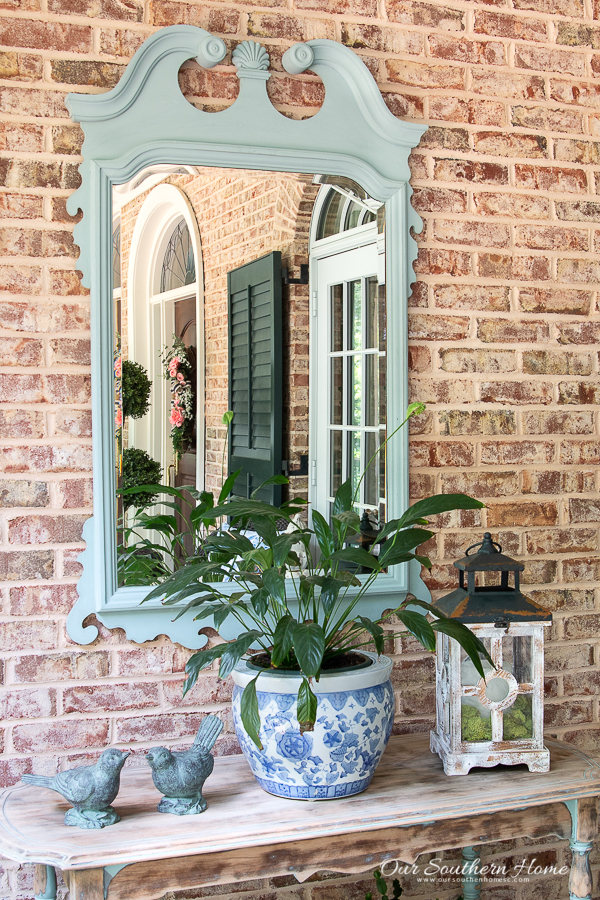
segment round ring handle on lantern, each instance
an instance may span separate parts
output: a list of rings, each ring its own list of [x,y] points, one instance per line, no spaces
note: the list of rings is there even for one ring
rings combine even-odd
[[[470,553],[470,551],[476,548],[482,548],[482,552],[496,552],[501,553],[502,549],[501,545],[493,540],[490,532],[485,532],[484,537],[482,542],[476,543],[468,547],[465,553],[467,557]]]

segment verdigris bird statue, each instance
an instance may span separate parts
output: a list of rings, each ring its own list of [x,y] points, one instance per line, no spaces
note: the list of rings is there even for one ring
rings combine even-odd
[[[74,806],[65,813],[64,824],[87,829],[99,829],[118,822],[120,817],[111,805],[119,792],[121,771],[129,752],[110,747],[102,753],[95,765],[79,767],[62,772],[54,776],[23,775],[22,780],[35,786],[48,788],[59,793]]]
[[[157,807],[159,812],[180,815],[190,815],[202,813],[207,809],[207,803],[202,794],[203,785],[213,770],[214,762],[211,750],[223,727],[221,720],[213,715],[207,715],[201,724],[193,744],[187,751],[173,752],[164,747],[157,747],[150,750],[146,759],[152,770],[152,778],[157,789],[164,795]]]

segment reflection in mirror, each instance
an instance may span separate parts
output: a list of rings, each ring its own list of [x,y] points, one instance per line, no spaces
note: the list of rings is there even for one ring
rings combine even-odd
[[[120,586],[155,584],[201,550],[197,513],[209,494],[217,500],[229,473],[240,470],[231,493],[248,497],[273,475],[287,474],[290,485],[268,485],[256,496],[276,504],[290,495],[301,496],[325,514],[330,513],[334,492],[349,477],[358,488],[360,475],[385,438],[387,406],[384,206],[347,178],[184,166],[146,168],[128,183],[113,187],[113,294],[115,333],[115,430],[119,519],[117,533]],[[386,497],[385,453],[378,455],[359,486],[357,508],[373,525],[385,519]],[[155,483],[165,488],[158,494],[143,486]],[[309,263],[310,290],[302,267]],[[143,403],[147,394],[147,411],[136,416]]]

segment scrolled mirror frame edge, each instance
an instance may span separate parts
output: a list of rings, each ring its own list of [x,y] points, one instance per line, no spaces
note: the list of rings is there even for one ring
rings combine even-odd
[[[87,645],[97,637],[98,628],[83,622],[93,613],[107,628],[123,628],[128,639],[141,643],[162,634],[194,650],[206,642],[185,616],[173,623],[173,610],[156,605],[140,606],[147,588],[117,588],[116,575],[112,366],[111,235],[112,184],[125,182],[147,165],[164,162],[274,171],[343,175],[361,183],[374,198],[386,201],[386,261],[390,340],[401,351],[390,355],[388,377],[398,394],[397,417],[389,421],[390,432],[400,420],[408,401],[407,327],[406,310],[417,250],[412,234],[421,231],[422,221],[410,204],[408,157],[427,127],[397,120],[387,108],[376,83],[366,66],[349,48],[325,39],[292,46],[283,56],[284,69],[294,76],[310,69],[323,80],[326,95],[322,108],[308,120],[291,120],[274,109],[266,92],[268,54],[257,42],[243,41],[233,54],[241,91],[231,107],[215,114],[197,110],[182,95],[176,78],[182,64],[194,58],[203,68],[212,68],[224,59],[225,44],[199,27],[178,25],[165,28],[148,39],[136,53],[117,86],[103,95],[69,94],[67,100],[72,119],[81,124],[84,131],[82,185],[67,201],[70,214],[82,210],[83,218],[75,227],[75,239],[81,249],[78,267],[91,294],[94,515],[84,524],[85,551],[79,556],[84,570],[77,586],[78,599],[67,620],[67,631],[74,642]],[[383,578],[359,612],[372,615],[390,606],[390,595],[411,593],[426,600],[429,595],[416,566]],[[399,514],[408,502],[407,434],[403,434],[395,448],[388,482],[395,484],[390,496],[390,515]]]

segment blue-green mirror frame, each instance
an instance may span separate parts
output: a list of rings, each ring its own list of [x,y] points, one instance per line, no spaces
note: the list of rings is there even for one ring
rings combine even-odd
[[[240,84],[239,96],[232,106],[215,114],[198,110],[181,95],[177,75],[183,63],[195,59],[203,68],[211,68],[225,59],[225,42],[194,26],[173,25],[156,33],[137,51],[116,88],[101,95],[70,94],[66,100],[72,117],[84,130],[82,185],[67,201],[70,213],[84,212],[75,230],[84,285],[91,289],[94,515],[84,525],[83,573],[78,585],[79,597],[66,623],[70,637],[79,644],[89,644],[97,635],[97,626],[83,622],[92,613],[108,628],[122,627],[128,638],[139,643],[163,634],[192,650],[204,645],[206,639],[186,616],[173,623],[173,609],[156,604],[139,605],[149,588],[118,588],[116,568],[115,454],[113,435],[113,332],[111,212],[113,184],[127,182],[146,166],[163,163],[347,176],[362,185],[373,198],[386,202],[386,275],[388,314],[388,384],[393,386],[394,404],[388,415],[389,432],[401,421],[408,402],[406,310],[417,247],[409,233],[420,230],[423,223],[410,204],[408,155],[426,130],[424,126],[397,120],[389,111],[369,70],[351,50],[330,40],[316,40],[292,46],[283,56],[283,68],[294,76],[311,69],[326,86],[323,107],[310,119],[293,120],[276,111],[267,95],[269,56],[259,43],[244,40],[232,53]],[[424,599],[429,595],[416,570],[401,565],[380,578],[364,604],[364,613],[373,617],[403,598],[408,590]],[[395,438],[388,455],[389,516],[398,516],[408,503],[407,434]]]

